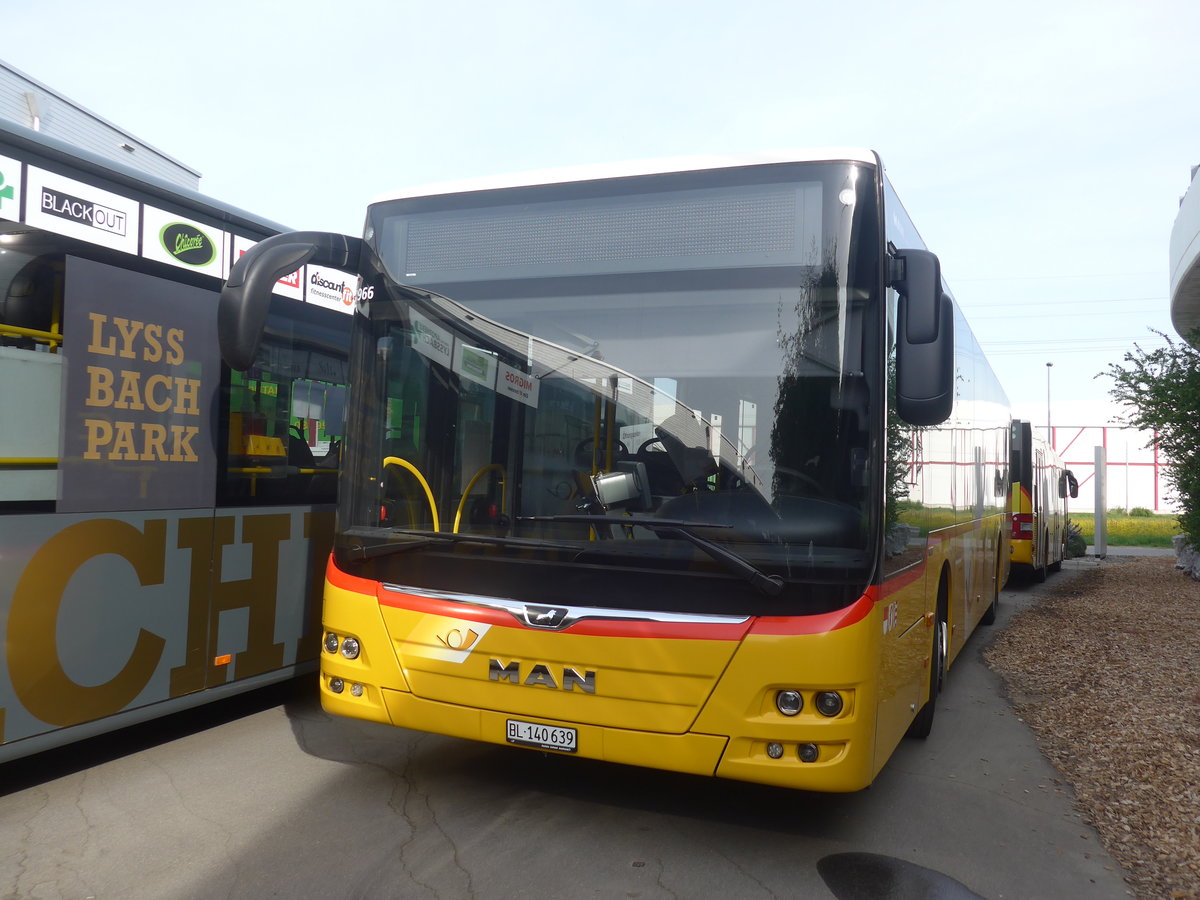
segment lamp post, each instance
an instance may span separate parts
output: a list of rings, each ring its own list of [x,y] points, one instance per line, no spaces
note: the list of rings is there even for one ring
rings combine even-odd
[[[1053,362],[1046,362],[1047,372],[1047,441],[1053,447],[1051,424],[1051,403],[1050,380],[1050,375]]]

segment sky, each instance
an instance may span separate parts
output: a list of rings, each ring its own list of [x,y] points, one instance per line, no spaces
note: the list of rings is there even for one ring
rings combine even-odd
[[[427,183],[572,165],[687,155],[853,145],[876,150],[1010,398],[1014,415],[1054,426],[1107,424],[1119,415],[1106,371],[1136,344],[1147,350],[1164,345],[1156,330],[1178,340],[1169,320],[1169,233],[1200,154],[1199,4],[1195,0],[958,2],[633,0],[484,2],[391,0],[169,3],[123,0],[102,4],[72,0],[6,1],[0,59],[202,174],[201,192],[292,228],[360,233],[366,204],[381,193]]]

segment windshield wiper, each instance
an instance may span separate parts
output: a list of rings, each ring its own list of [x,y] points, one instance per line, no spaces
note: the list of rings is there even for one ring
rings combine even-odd
[[[362,540],[367,534],[348,529],[347,535],[359,538],[360,543],[347,549],[358,560],[400,554],[439,543],[470,543],[542,549],[557,549],[577,551],[579,546],[550,542],[538,539],[527,539],[448,532],[408,531],[403,533],[413,535],[416,539],[397,542],[368,543]],[[377,531],[372,529],[368,533],[373,536],[379,535]]]
[[[701,527],[706,528],[733,528],[731,524],[632,516],[614,517],[569,514],[565,515],[517,517],[517,522],[556,522],[625,527],[636,526],[645,527],[660,536],[672,537],[688,541],[732,573],[740,576],[756,589],[767,596],[776,597],[781,593],[784,585],[783,579],[776,575],[767,575],[743,557],[715,543],[693,533],[690,529]]]

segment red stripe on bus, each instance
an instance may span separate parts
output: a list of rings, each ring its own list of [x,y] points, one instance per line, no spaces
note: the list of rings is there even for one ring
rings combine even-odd
[[[325,576],[328,583],[339,589],[372,596],[376,594],[379,587],[379,581],[367,579],[352,575],[337,567],[331,554],[327,563]]]
[[[758,618],[750,632],[755,635],[807,635],[828,633],[857,624],[868,617],[880,596],[879,586],[870,586],[860,598],[852,604],[840,610],[823,614],[803,616],[763,617]]]
[[[412,611],[425,615],[434,615],[500,626],[511,626],[516,624],[513,616],[505,611],[437,598],[386,589],[380,586],[377,597],[379,605]]]

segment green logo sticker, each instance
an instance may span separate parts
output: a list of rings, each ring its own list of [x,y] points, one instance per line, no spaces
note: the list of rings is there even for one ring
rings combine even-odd
[[[468,348],[464,347],[462,355],[462,366],[464,373],[472,375],[481,380],[487,378],[489,360],[487,356],[474,352]]]
[[[214,241],[206,234],[194,226],[182,223],[171,223],[163,227],[160,233],[160,243],[166,252],[185,265],[200,267],[210,264],[216,258],[216,246]]]
[[[10,184],[6,184],[4,173],[0,171],[0,209],[3,209],[3,200],[10,200],[14,199],[14,192],[13,188]]]

